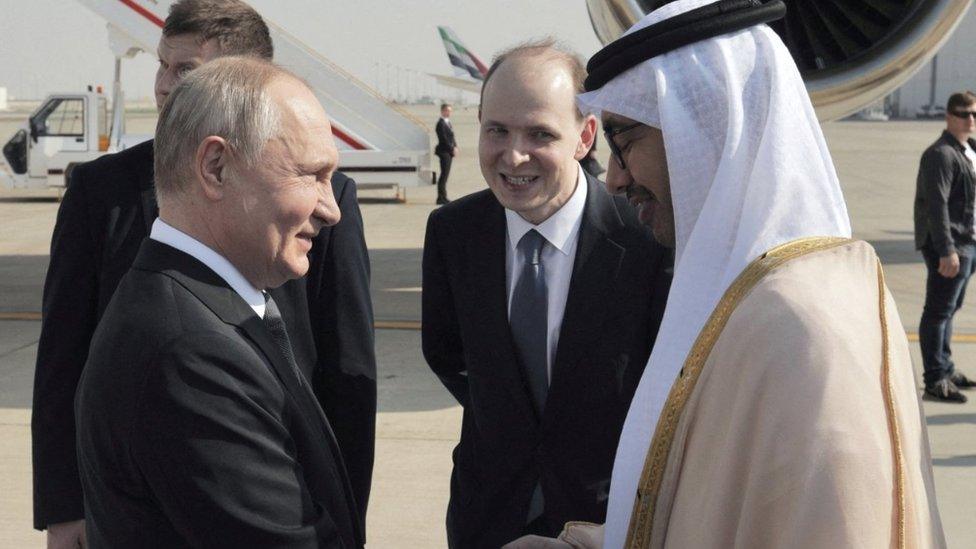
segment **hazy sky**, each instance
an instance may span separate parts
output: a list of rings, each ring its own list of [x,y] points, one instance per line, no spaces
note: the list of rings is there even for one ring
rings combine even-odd
[[[375,83],[377,62],[424,72],[452,74],[436,30],[437,25],[451,26],[468,47],[487,62],[495,51],[530,38],[552,35],[587,57],[601,47],[589,23],[585,0],[253,0],[251,4],[263,15],[369,84]],[[0,87],[6,87],[10,95],[17,98],[38,98],[53,92],[78,90],[90,83],[110,88],[114,60],[108,46],[105,22],[75,0],[0,0]],[[123,63],[123,82],[128,98],[151,98],[156,57],[142,54]]]

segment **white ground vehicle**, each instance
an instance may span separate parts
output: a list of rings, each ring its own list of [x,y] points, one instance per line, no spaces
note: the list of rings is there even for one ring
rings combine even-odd
[[[100,89],[79,93],[55,94],[47,97],[31,115],[27,122],[3,147],[3,159],[7,173],[0,171],[0,177],[9,188],[39,188],[63,186],[74,166],[110,152],[114,152],[147,139],[152,136],[120,135],[121,139],[112,144],[112,127],[107,106],[108,101]]]
[[[123,98],[120,85],[121,59],[132,57],[141,51],[153,55],[161,35],[163,22],[174,0],[77,0],[108,22],[110,46],[116,58],[112,111],[109,116],[107,98],[98,90],[75,94],[50,95],[31,116],[27,124],[5,144],[0,162],[0,181],[11,188],[38,188],[65,186],[65,174],[76,164],[145,140],[150,136],[126,136],[123,125]],[[432,184],[434,180],[430,168],[430,144],[428,130],[421,122],[386,101],[367,86],[268,20],[275,49],[275,61],[303,77],[309,84],[330,116],[335,140],[340,152],[340,170],[356,180],[359,187],[395,187],[399,198],[401,188]]]

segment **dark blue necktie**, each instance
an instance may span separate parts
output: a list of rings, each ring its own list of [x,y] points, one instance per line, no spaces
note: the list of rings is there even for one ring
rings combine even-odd
[[[517,253],[525,260],[513,292],[510,316],[510,324],[520,360],[524,369],[537,411],[541,415],[544,409],[548,387],[548,333],[548,309],[547,288],[544,268],[541,258],[546,239],[533,228],[522,237],[517,246]]]
[[[269,293],[265,293],[266,303],[266,307],[263,322],[270,332],[273,340],[283,356],[289,364],[298,379],[300,385],[307,386],[307,382],[298,367],[287,332],[286,326],[276,303]]]
[[[517,246],[517,251],[524,262],[513,292],[510,316],[510,323],[519,356],[527,377],[535,406],[541,419],[544,410],[548,388],[548,296],[542,253],[547,240],[533,228],[522,237]],[[544,499],[540,484],[536,484],[531,497],[527,517],[527,524],[542,515],[544,508]]]

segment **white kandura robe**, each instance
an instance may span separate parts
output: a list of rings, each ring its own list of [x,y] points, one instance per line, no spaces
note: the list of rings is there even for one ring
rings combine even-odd
[[[928,441],[906,337],[893,300],[885,289],[890,386],[885,379],[879,295],[879,265],[873,249],[864,242],[854,241],[797,257],[770,271],[738,302],[717,339],[679,417],[663,469],[649,536],[639,548],[830,548],[945,547],[934,489]],[[602,547],[600,530],[577,525],[562,534],[578,547]]]

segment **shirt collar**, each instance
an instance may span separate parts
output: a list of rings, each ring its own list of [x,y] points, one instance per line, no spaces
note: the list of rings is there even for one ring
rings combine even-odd
[[[955,138],[948,130],[944,130],[942,136],[943,140],[947,142],[954,147],[957,151],[961,152],[965,152],[966,146]],[[967,138],[967,142],[972,149],[976,150],[976,141],[972,138]]]
[[[580,225],[588,191],[586,178],[581,166],[577,176],[576,188],[568,201],[550,217],[538,225],[534,225],[527,221],[513,210],[505,209],[510,248],[514,250],[521,239],[529,230],[535,229],[555,248],[565,255],[569,255],[574,236],[577,234]]]
[[[158,217],[153,223],[150,238],[179,250],[193,257],[211,269],[227,283],[255,312],[259,317],[263,318],[266,307],[264,293],[252,286],[233,264],[221,255],[191,236],[173,227]]]

